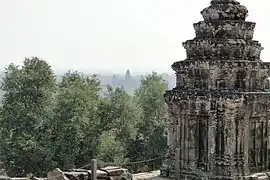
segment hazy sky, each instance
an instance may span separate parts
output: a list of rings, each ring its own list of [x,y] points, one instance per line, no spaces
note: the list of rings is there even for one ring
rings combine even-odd
[[[210,0],[0,0],[0,20],[1,24],[0,33],[0,66],[3,67],[12,62],[19,63],[26,57],[31,56],[38,56],[43,58],[49,62],[54,69],[97,69],[108,70],[116,72],[123,71],[129,67],[132,71],[149,71],[153,70],[171,72],[170,66],[173,62],[185,59],[185,51],[181,44],[185,40],[194,38],[195,35],[192,24],[202,20],[200,13],[201,10],[209,5]],[[269,22],[270,14],[269,10],[270,0],[239,0],[244,5],[248,7],[249,13],[248,21],[253,21],[257,22],[255,34],[255,39],[260,41],[265,48],[262,55],[263,61],[270,61],[270,38],[269,40],[270,26]]]

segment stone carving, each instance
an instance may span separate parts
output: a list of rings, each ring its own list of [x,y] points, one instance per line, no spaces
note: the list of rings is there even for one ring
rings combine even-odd
[[[170,125],[169,130],[169,150],[161,172],[163,176],[175,177],[176,167],[180,167],[180,178],[195,179],[240,179],[249,178],[254,173],[267,171],[270,166],[268,161],[269,147],[270,92],[269,80],[270,72],[270,63],[266,63],[259,59],[263,48],[259,42],[253,39],[255,23],[245,21],[248,13],[247,9],[235,0],[212,0],[211,5],[202,11],[203,21],[194,24],[196,37],[183,43],[187,56],[185,60],[173,63],[172,68],[176,73],[177,83],[175,88],[164,93],[169,109]],[[175,160],[176,148],[180,148],[180,162]]]

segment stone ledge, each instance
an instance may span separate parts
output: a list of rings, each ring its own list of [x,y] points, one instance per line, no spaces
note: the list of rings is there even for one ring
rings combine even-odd
[[[247,176],[244,177],[245,180],[269,180],[270,178],[269,177],[269,173],[267,172],[265,173],[257,173]]]
[[[209,70],[217,68],[240,68],[238,67],[245,68],[249,68],[251,71],[251,69],[270,70],[270,62],[257,61],[239,60],[209,60],[205,59],[207,60],[186,60],[180,61],[173,63],[172,68],[173,70],[177,72],[180,71],[194,68],[198,68],[209,69]]]
[[[212,21],[202,21],[193,24],[197,38],[222,38],[243,39],[247,39],[251,40],[253,37],[256,23],[252,22],[241,21],[225,20],[223,21],[216,20]]]
[[[211,91],[207,90],[203,91],[189,90],[178,89],[174,89],[172,90],[168,90],[164,95],[166,102],[168,103],[172,101],[184,100],[191,101],[189,100],[204,101],[217,100],[221,102],[223,101],[232,100],[243,99],[243,98],[251,100],[255,100],[255,98],[260,98],[262,102],[263,101],[266,101],[270,103],[270,92],[241,92],[221,91]]]
[[[169,178],[165,178],[160,176],[160,171],[151,171],[153,172],[148,172],[136,174],[133,174],[133,179],[136,180],[149,180],[151,179],[156,180],[169,180]]]
[[[238,60],[245,59],[253,61],[260,59],[261,51],[264,49],[258,41],[239,39],[221,39],[213,38],[211,39],[197,39],[187,40],[187,41],[183,43],[183,47],[186,49],[187,59],[191,60],[198,59],[213,59],[211,60],[220,59],[234,59]]]

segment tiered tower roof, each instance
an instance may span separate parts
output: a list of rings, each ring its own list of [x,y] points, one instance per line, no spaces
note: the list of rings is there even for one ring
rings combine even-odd
[[[201,11],[204,20],[194,24],[194,26],[196,37],[183,43],[183,46],[186,50],[187,58],[183,61],[175,62],[172,66],[173,70],[175,70],[177,75],[177,88],[184,89],[206,89],[210,90],[215,89],[227,89],[239,91],[265,91],[267,80],[270,74],[269,70],[270,66],[269,63],[264,63],[259,59],[263,48],[259,42],[253,39],[255,23],[246,21],[248,14],[247,8],[235,0],[212,0],[210,6]],[[199,83],[195,81],[201,81]],[[248,70],[244,68],[249,68]]]

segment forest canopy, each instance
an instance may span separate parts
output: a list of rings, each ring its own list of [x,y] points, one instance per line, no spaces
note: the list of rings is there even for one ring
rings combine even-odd
[[[108,85],[101,96],[101,83],[95,74],[89,77],[77,71],[68,71],[59,82],[47,61],[35,57],[25,59],[22,66],[11,64],[7,66],[2,80],[1,89],[4,93],[2,99],[0,113],[0,164],[9,176],[24,176],[28,173],[34,173],[39,176],[43,176],[49,171],[55,168],[67,169],[80,167],[90,162],[93,157],[101,161],[115,163],[138,161],[164,156],[166,147],[167,109],[163,96],[167,86],[163,78],[154,72],[141,78],[141,83],[132,96],[122,87],[113,87]]]

